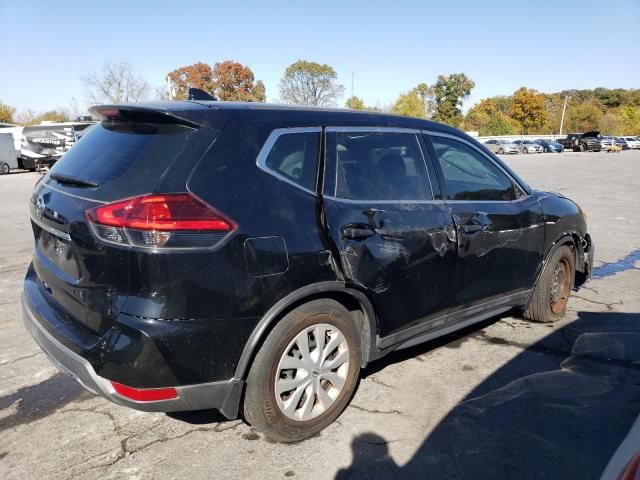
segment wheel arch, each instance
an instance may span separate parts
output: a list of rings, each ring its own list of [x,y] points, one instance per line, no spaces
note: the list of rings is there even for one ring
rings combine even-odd
[[[328,281],[308,285],[292,292],[273,305],[261,319],[255,327],[246,343],[237,365],[234,379],[245,379],[251,364],[260,347],[272,329],[287,313],[301,305],[320,298],[327,298],[335,300],[349,310],[360,324],[362,347],[362,367],[376,357],[378,327],[376,314],[372,304],[366,295],[361,291],[351,288],[340,282],[334,281]]]
[[[579,255],[579,249],[578,245],[581,245],[578,233],[564,233],[559,239],[553,242],[547,252],[546,252],[542,267],[538,273],[532,289],[532,293],[534,291],[547,268],[550,259],[554,252],[563,246],[568,245],[571,247],[574,254],[574,270],[577,270]]]

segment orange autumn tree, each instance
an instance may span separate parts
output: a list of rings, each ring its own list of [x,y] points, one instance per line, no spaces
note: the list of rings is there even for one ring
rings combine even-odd
[[[266,94],[263,82],[259,80],[255,81],[254,74],[252,70],[248,67],[232,60],[228,60],[220,63],[216,63],[213,69],[215,89],[214,94],[219,100],[229,101],[266,102]]]
[[[230,101],[264,102],[266,98],[265,88],[262,80],[255,81],[254,73],[250,68],[237,62],[229,60],[215,64],[213,68],[209,65],[201,62],[176,69],[168,74],[174,89],[174,99],[181,100],[188,98],[188,91],[189,87],[198,88],[213,95],[219,100]]]
[[[200,62],[195,64],[181,67],[169,73],[168,76],[171,81],[174,92],[173,96],[175,100],[184,100],[188,98],[188,91],[190,87],[194,88],[198,88],[206,92],[213,93],[215,86],[213,76],[213,69],[207,64]]]

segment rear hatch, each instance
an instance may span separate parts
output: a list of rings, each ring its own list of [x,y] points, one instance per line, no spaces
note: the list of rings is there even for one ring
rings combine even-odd
[[[98,240],[86,216],[89,210],[124,199],[155,192],[184,192],[187,178],[197,162],[217,137],[225,122],[222,113],[215,109],[182,102],[172,102],[170,110],[136,106],[102,107],[92,112],[103,116],[102,122],[91,128],[75,146],[64,155],[34,190],[30,202],[30,211],[35,240],[33,263],[38,285],[43,296],[65,318],[101,335],[111,327],[129,293],[132,273],[135,269],[131,248]]]

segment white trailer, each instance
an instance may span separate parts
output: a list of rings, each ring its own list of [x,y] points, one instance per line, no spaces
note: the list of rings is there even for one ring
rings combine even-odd
[[[13,169],[18,168],[18,157],[15,148],[13,135],[10,133],[0,133],[0,174],[8,174]]]

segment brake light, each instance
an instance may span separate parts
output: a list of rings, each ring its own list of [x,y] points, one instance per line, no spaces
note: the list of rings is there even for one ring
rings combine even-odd
[[[620,480],[636,480],[640,479],[640,452],[638,452],[632,460],[628,464],[620,477]]]
[[[143,402],[167,400],[178,398],[177,390],[174,388],[138,389],[138,388],[131,387],[112,381],[111,384],[117,393],[131,400]]]
[[[236,224],[209,205],[190,193],[174,193],[172,194],[153,194],[136,197],[100,206],[86,211],[86,216],[98,237],[109,242],[151,247],[176,247],[211,246],[235,230]]]

